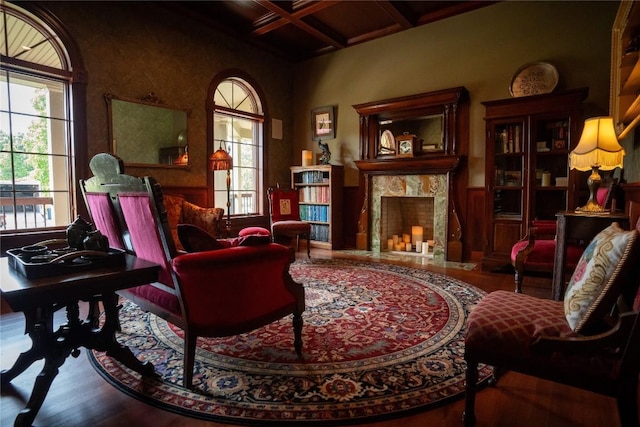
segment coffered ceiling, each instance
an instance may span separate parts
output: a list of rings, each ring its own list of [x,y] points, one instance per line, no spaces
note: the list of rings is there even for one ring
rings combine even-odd
[[[406,1],[384,0],[287,0],[283,1],[261,0],[237,0],[229,1],[217,0],[213,1],[171,2],[161,3],[179,13],[200,21],[209,26],[246,41],[293,61],[299,61],[420,26],[493,4],[496,1],[424,1],[410,0]]]

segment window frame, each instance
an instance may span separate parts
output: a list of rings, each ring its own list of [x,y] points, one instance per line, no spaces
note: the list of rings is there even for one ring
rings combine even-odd
[[[3,70],[25,74],[31,74],[47,78],[53,78],[65,81],[67,86],[66,102],[68,111],[69,151],[68,173],[69,177],[70,218],[80,215],[89,217],[85,206],[78,202],[78,178],[89,176],[87,139],[87,104],[86,100],[87,84],[87,73],[78,46],[58,18],[48,11],[45,6],[28,2],[18,5],[6,2],[1,5],[3,20],[5,9],[25,20],[35,27],[55,36],[57,45],[64,52],[63,56],[67,70],[56,69],[5,56],[3,51],[0,55]],[[0,235],[0,245],[3,254],[9,249],[44,240],[64,237],[66,225],[36,229],[30,228],[11,230],[1,230]]]
[[[208,92],[206,105],[207,119],[207,158],[219,147],[219,138],[215,136],[214,125],[214,117],[215,113],[231,114],[239,118],[254,120],[261,122],[260,129],[261,151],[257,160],[261,165],[261,172],[256,193],[258,197],[257,212],[252,214],[244,214],[240,213],[231,215],[233,229],[241,228],[247,224],[256,225],[256,218],[268,219],[268,208],[266,196],[267,160],[267,137],[268,133],[267,124],[267,108],[263,91],[253,78],[241,70],[232,69],[221,72],[211,80]],[[255,114],[240,110],[231,109],[225,106],[214,104],[216,90],[220,84],[229,79],[236,79],[242,81],[252,91],[263,114]],[[216,188],[215,187],[214,172],[207,171],[208,202],[209,206],[214,206]],[[227,215],[225,200],[225,216]],[[234,157],[234,169],[236,163]]]

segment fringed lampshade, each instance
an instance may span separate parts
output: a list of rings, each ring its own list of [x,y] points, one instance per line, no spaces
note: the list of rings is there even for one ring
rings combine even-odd
[[[569,155],[569,168],[584,171],[593,170],[587,181],[590,191],[590,197],[586,205],[576,210],[583,212],[600,213],[606,211],[597,201],[596,194],[601,182],[601,178],[599,174],[599,169],[606,170],[612,170],[618,167],[622,168],[625,152],[618,142],[615,131],[612,117],[595,117],[586,120],[580,141],[577,146]]]
[[[220,146],[209,158],[209,171],[224,170],[231,170],[233,166],[233,162],[232,158],[227,151]]]

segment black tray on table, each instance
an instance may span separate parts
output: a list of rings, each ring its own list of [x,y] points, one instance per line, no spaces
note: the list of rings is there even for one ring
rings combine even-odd
[[[76,272],[100,267],[111,266],[124,265],[125,261],[125,251],[117,248],[109,248],[109,252],[104,252],[89,250],[68,251],[53,258],[54,250],[49,250],[42,255],[50,255],[52,259],[47,261],[40,261],[36,262],[25,257],[25,251],[21,248],[7,250],[9,267],[28,279],[33,279]]]

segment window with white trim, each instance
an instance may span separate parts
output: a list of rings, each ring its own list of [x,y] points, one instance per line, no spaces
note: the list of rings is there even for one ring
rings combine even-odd
[[[71,144],[70,62],[65,49],[57,35],[44,23],[33,15],[16,6],[3,2],[0,6],[1,16],[0,55],[2,60],[0,64],[0,231],[42,229],[66,225],[71,222],[73,209],[73,164]]]
[[[213,115],[213,151],[223,148],[230,154],[233,160],[231,174],[229,203],[231,216],[261,215],[263,208],[263,185],[262,181],[263,173],[263,130],[264,116],[261,102],[256,92],[248,82],[238,77],[232,77],[224,80],[216,87],[214,98],[215,105]],[[226,171],[214,171],[214,201],[215,207],[224,208],[226,216],[227,202]]]

